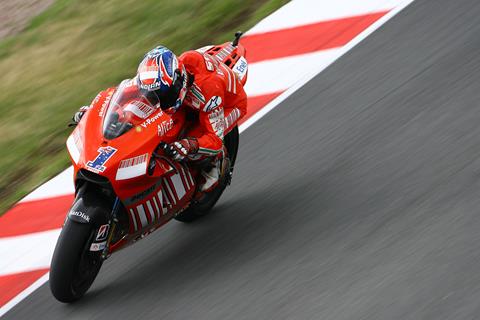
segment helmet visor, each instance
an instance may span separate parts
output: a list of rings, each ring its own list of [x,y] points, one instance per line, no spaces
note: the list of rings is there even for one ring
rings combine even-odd
[[[173,86],[164,92],[160,90],[154,90],[150,91],[146,89],[140,89],[142,95],[147,98],[149,102],[153,105],[160,104],[160,107],[164,110],[168,109],[175,105],[179,95],[179,89]]]

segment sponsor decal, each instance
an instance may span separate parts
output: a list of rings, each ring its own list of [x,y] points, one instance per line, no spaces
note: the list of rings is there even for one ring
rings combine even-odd
[[[149,187],[143,191],[129,198],[124,200],[124,205],[129,206],[138,202],[146,198],[153,193],[153,192],[161,187],[162,180],[160,179],[158,182]]]
[[[127,159],[121,161],[119,165],[119,168],[123,168],[130,167],[138,165],[147,161],[148,154],[144,154],[139,156]]]
[[[196,109],[200,109],[202,104],[206,102],[205,98],[201,92],[200,88],[195,84],[188,90],[188,92],[185,98],[185,103],[190,106]]]
[[[106,241],[99,243],[92,243],[90,247],[90,251],[100,251],[104,249],[105,249],[106,245]]]
[[[205,103],[206,99],[205,98],[201,92],[201,89],[195,84],[191,87],[190,91],[194,97],[198,99],[200,102]]]
[[[167,132],[173,128],[173,120],[171,119],[163,121],[161,124],[158,125],[158,136],[164,136]]]
[[[127,159],[122,160],[119,165],[116,176],[116,180],[123,180],[132,178],[140,176],[146,173],[147,166],[147,162],[148,154],[144,154],[139,156]]]
[[[101,225],[97,234],[95,241],[101,241],[106,240],[106,239],[108,235],[109,227],[110,227],[109,224],[103,224],[105,225]]]
[[[106,168],[104,165],[113,155],[113,154],[118,150],[110,146],[106,146],[108,147],[101,147],[98,149],[98,153],[99,153],[96,158],[92,161],[88,161],[86,165],[86,168],[90,171],[97,173],[104,172]]]
[[[225,127],[226,129],[231,127],[239,118],[240,116],[240,111],[237,109],[239,108],[234,108],[230,114],[225,118]]]
[[[113,94],[113,91],[110,91],[106,97],[103,103],[102,104],[98,114],[100,116],[98,117],[103,117],[106,108],[109,104]]]
[[[205,112],[209,112],[215,109],[222,104],[222,98],[218,96],[213,96],[205,105],[204,109],[202,110]]]
[[[204,54],[204,59],[207,70],[212,71],[216,70],[215,69],[215,68],[214,64],[212,60],[208,54]]]
[[[218,58],[223,61],[226,57],[230,55],[234,49],[234,47],[230,44],[229,44],[226,46],[220,51],[215,55]]]
[[[98,103],[99,100],[101,99],[102,95],[103,92],[99,92],[101,93],[98,93],[92,102],[91,105],[92,106]]]
[[[152,117],[143,122],[141,125],[144,128],[146,128],[151,124],[155,122],[163,115],[163,111],[160,111]]]
[[[163,82],[155,82],[151,84],[140,84],[140,88],[146,90],[150,90],[148,91],[154,90],[160,87],[162,83]]]
[[[124,111],[129,111],[133,113],[136,116],[142,119],[145,119],[151,115],[155,110],[155,109],[148,105],[140,101],[132,101],[125,107]]]
[[[243,57],[241,57],[237,62],[234,67],[233,70],[238,76],[242,81],[246,74],[248,69],[248,65],[246,59]]]
[[[77,216],[83,219],[88,222],[90,222],[90,217],[84,213],[80,211],[72,211],[71,210],[70,215],[75,216]]]
[[[218,108],[220,109],[215,110],[208,115],[209,121],[213,129],[217,135],[218,136],[223,140],[225,125],[224,113],[223,108]]]

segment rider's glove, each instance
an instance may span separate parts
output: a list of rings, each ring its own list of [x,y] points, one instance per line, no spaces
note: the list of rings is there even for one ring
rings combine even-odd
[[[88,110],[89,106],[83,106],[79,109],[80,110],[76,112],[72,118],[72,120],[74,124],[78,124],[85,113]]]
[[[199,147],[198,142],[196,138],[187,138],[180,140],[170,144],[166,144],[164,148],[165,153],[169,156],[176,161],[181,161],[190,155],[197,153]]]

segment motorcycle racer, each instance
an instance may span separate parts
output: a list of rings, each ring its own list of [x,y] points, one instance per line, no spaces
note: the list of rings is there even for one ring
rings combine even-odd
[[[164,46],[158,46],[147,53],[138,67],[137,74],[132,82],[153,105],[157,105],[166,112],[173,113],[183,109],[193,120],[186,132],[185,137],[173,143],[164,146],[164,151],[175,161],[189,160],[210,159],[210,166],[201,172],[206,181],[200,187],[200,191],[208,191],[216,186],[223,157],[223,138],[247,112],[247,98],[241,82],[233,71],[213,56],[199,51],[187,51],[177,58],[173,52]],[[75,115],[73,120],[77,124],[87,109],[83,107]]]
[[[238,42],[242,34],[239,30],[232,41],[187,52],[177,58],[167,47],[157,47],[144,56],[134,77],[123,80],[117,86],[101,91],[88,106],[82,108],[76,113],[70,126],[78,124],[65,141],[73,169],[75,197],[65,219],[52,258],[49,281],[51,292],[57,300],[67,303],[80,299],[88,290],[97,276],[104,261],[112,254],[142,239],[172,220],[189,223],[210,213],[231,181],[239,149],[239,135],[238,120],[245,115],[247,104],[243,88],[248,78],[248,64],[245,47]]]

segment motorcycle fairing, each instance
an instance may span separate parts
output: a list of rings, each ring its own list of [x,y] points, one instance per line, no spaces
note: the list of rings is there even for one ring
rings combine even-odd
[[[115,193],[124,205],[130,217],[130,232],[135,233],[157,224],[165,222],[186,204],[194,191],[194,174],[186,166],[153,157],[152,153],[161,141],[168,143],[175,141],[180,134],[185,122],[185,112],[180,111],[170,115],[156,106],[151,105],[141,96],[136,96],[134,91],[130,89],[128,81],[124,81],[117,90],[113,89],[105,90],[96,97],[80,122],[67,140],[67,146],[74,165],[74,178],[85,176],[85,172],[79,175],[80,170],[87,170],[106,179]],[[153,198],[137,203],[131,202],[127,205],[126,200],[149,190],[152,186],[156,186],[152,192],[161,192],[161,197],[157,199],[156,208]],[[113,127],[118,131],[104,134]],[[169,212],[168,217],[163,213],[167,208]],[[160,202],[166,207],[162,210]]]
[[[181,209],[185,208],[195,191],[195,181],[188,167],[180,163],[172,163],[174,169],[167,174],[163,175],[158,181],[139,193],[129,198],[122,199],[128,213],[130,224],[130,228],[129,232],[133,234],[152,227],[161,225],[168,221],[171,217]]]
[[[122,82],[118,87],[105,90],[96,97],[78,125],[67,140],[67,146],[74,165],[74,177],[76,182],[78,178],[86,177],[86,170],[104,179],[121,202],[125,213],[125,219],[128,223],[128,234],[124,240],[127,242],[160,226],[187,207],[195,191],[195,177],[197,172],[183,164],[173,163],[169,160],[151,156],[160,142],[171,143],[181,136],[186,119],[186,111],[182,108],[172,115],[161,110],[158,105],[154,105],[136,89],[134,78]],[[248,66],[245,59],[245,49],[240,43],[236,46],[229,42],[220,45],[207,47],[200,50],[223,62],[234,71],[244,85],[247,79]],[[82,217],[71,214],[72,219],[82,220]],[[124,245],[120,243],[113,243],[112,249]],[[76,183],[76,187],[82,184]]]

